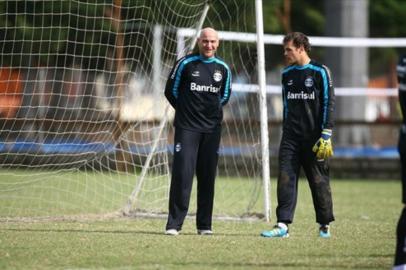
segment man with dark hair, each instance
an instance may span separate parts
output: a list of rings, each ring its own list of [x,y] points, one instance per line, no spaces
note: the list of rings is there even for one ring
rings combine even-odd
[[[396,236],[397,234],[396,249],[395,260],[393,270],[406,270],[406,54],[400,57],[397,67],[397,69],[399,88],[399,100],[402,116],[402,125],[400,129],[398,145],[398,150],[400,155],[401,167],[402,193],[402,197],[403,209],[400,216],[397,227]]]
[[[165,234],[170,235],[178,235],[182,228],[188,209],[194,174],[196,169],[197,183],[197,204],[196,223],[198,235],[212,235],[212,217],[215,181],[221,132],[221,124],[223,117],[222,107],[227,104],[231,94],[231,73],[227,64],[215,55],[217,49],[219,45],[218,33],[213,28],[204,28],[201,32],[198,41],[199,53],[186,56],[177,61],[169,76],[165,90],[165,96],[175,110],[174,127],[175,125],[174,153],[169,203],[169,212]]]
[[[319,225],[319,236],[323,238],[330,238],[330,232],[329,222],[334,221],[332,198],[330,184],[328,158],[333,155],[333,151],[331,141],[335,100],[334,91],[330,74],[328,68],[310,59],[309,54],[311,47],[307,36],[299,32],[294,32],[286,35],[283,40],[284,54],[288,66],[282,72],[282,92],[284,109],[283,114],[283,132],[279,152],[279,171],[277,189],[277,195],[278,205],[276,211],[277,223],[272,230],[261,232],[262,237],[289,237],[288,225],[292,223],[297,202],[298,180],[301,167],[303,168],[311,190],[316,216],[316,220]]]

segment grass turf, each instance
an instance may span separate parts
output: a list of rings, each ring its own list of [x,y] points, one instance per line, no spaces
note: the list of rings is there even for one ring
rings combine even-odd
[[[294,222],[290,228],[290,239],[266,239],[259,236],[261,230],[268,229],[273,225],[262,221],[248,222],[214,221],[215,236],[200,236],[196,235],[193,219],[187,219],[181,235],[173,237],[163,235],[165,220],[155,219],[111,218],[106,219],[90,218],[71,220],[47,220],[5,221],[0,222],[0,269],[271,269],[390,269],[393,262],[395,243],[395,228],[397,219],[401,209],[400,198],[400,183],[396,181],[338,180],[332,182],[332,187],[336,220],[332,225],[332,239],[318,239],[317,234],[317,226],[314,221],[314,212],[309,189],[305,181],[299,182],[299,198]],[[274,219],[275,197],[273,187],[273,217]]]

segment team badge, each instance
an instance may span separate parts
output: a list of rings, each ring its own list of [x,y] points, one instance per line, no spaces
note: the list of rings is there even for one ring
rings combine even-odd
[[[222,80],[222,75],[220,71],[215,71],[215,74],[214,72],[213,77],[214,81],[218,82]]]
[[[312,87],[314,83],[313,80],[313,78],[311,77],[307,77],[309,78],[306,78],[304,83],[306,87]]]
[[[181,143],[177,143],[175,146],[175,150],[176,152],[180,152],[181,150]]]

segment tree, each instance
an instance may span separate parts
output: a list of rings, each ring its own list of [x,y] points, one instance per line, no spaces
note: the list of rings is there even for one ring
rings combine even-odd
[[[404,26],[404,14],[406,14],[406,1],[400,0],[388,0],[384,1],[376,0],[370,0],[369,10],[370,18],[369,16],[370,34],[371,37],[406,37],[406,29]],[[402,51],[405,52],[405,48],[387,48],[385,49],[371,49],[371,70],[373,74],[378,74],[390,71],[387,67],[394,67],[397,61],[398,56]]]
[[[1,1],[0,6],[0,36],[3,41],[2,46],[3,55],[0,64],[4,66],[24,66],[69,65],[75,60],[75,56],[81,56],[80,63],[87,68],[93,68],[104,63],[95,60],[94,56],[105,55],[109,45],[114,44],[114,35],[108,35],[111,28],[110,18],[104,17],[104,6],[82,2],[66,1]]]

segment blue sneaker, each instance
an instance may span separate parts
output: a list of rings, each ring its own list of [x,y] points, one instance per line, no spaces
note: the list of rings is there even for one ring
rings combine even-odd
[[[269,238],[275,238],[279,237],[281,238],[285,238],[289,237],[288,229],[282,228],[277,225],[275,225],[273,229],[269,231],[263,231],[261,234],[261,236]]]
[[[319,229],[319,236],[322,238],[329,238],[331,237],[329,225],[321,225]]]

